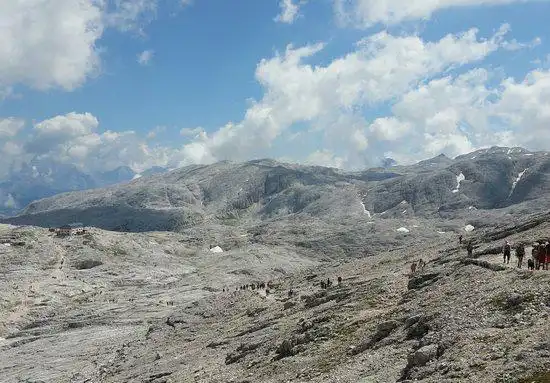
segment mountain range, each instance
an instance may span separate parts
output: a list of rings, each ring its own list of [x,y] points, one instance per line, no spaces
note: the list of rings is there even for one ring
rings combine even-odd
[[[528,206],[549,207],[550,159],[546,152],[531,152],[521,148],[491,147],[451,159],[442,155],[407,166],[396,165],[353,172],[324,167],[289,164],[267,159],[256,160],[243,163],[221,162],[210,165],[194,165],[138,178],[129,170],[122,169],[94,178],[74,176],[71,184],[74,189],[93,184],[109,184],[124,178],[126,182],[100,188],[64,193],[34,201],[13,217],[2,219],[7,223],[26,224],[44,226],[60,225],[69,222],[79,222],[104,229],[136,232],[162,230],[176,231],[206,223],[238,223],[254,224],[292,218],[328,220],[350,215],[361,216],[367,220],[416,218],[449,220],[456,219],[475,221],[484,215],[498,216],[519,213]]]

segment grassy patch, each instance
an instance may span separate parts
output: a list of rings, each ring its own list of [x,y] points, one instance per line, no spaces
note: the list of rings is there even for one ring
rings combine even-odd
[[[518,381],[518,383],[550,383],[550,371],[546,371],[548,372],[541,372],[526,378],[524,378]]]
[[[535,295],[531,292],[524,292],[520,294],[514,294],[503,292],[492,297],[490,301],[491,305],[495,308],[499,310],[508,312],[512,313],[519,312],[523,310],[526,303],[530,303],[535,299]]]

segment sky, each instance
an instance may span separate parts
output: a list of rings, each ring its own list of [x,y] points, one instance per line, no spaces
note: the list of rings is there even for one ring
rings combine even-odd
[[[492,145],[521,146],[536,151],[550,148],[550,30],[547,26],[550,0],[262,0],[0,0],[0,177],[31,161],[54,161],[73,165],[89,173],[128,166],[139,172],[153,166],[177,167],[225,160],[240,161],[264,158],[357,170],[377,165],[387,156],[405,164],[443,154],[452,157]]]

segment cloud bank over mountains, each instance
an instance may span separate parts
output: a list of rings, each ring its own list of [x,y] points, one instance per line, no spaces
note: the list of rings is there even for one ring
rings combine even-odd
[[[195,163],[210,163],[220,160],[243,160],[268,157],[354,169],[378,164],[382,158],[391,157],[402,163],[408,163],[444,153],[453,156],[491,145],[522,146],[536,150],[550,146],[550,69],[544,56],[526,73],[513,76],[486,62],[496,55],[502,60],[542,44],[538,36],[516,41],[511,25],[504,24],[488,35],[472,27],[431,41],[420,34],[384,30],[366,33],[349,52],[322,64],[313,64],[332,42],[327,41],[298,46],[289,44],[285,50],[263,59],[257,65],[254,78],[261,86],[263,95],[251,103],[240,121],[229,122],[213,131],[189,127],[179,127],[181,142],[168,144],[155,141],[159,126],[147,134],[101,125],[101,118],[86,111],[66,111],[41,121],[34,121],[32,117],[0,116],[0,177],[31,159],[43,158],[71,164],[90,171],[109,170],[125,164],[138,172],[153,166],[175,167]],[[54,89],[69,92],[83,86],[91,78],[102,75],[102,35],[113,28],[124,33],[140,33],[154,18],[161,1],[133,0],[52,0],[33,2],[14,0],[2,6],[0,22],[0,99],[11,97],[21,85],[40,91]],[[406,3],[396,0],[333,0],[334,17],[343,28],[366,28],[376,25],[395,25],[404,21],[429,19],[437,10],[457,7],[494,6],[515,2],[511,0],[472,1],[468,0],[412,0]],[[301,7],[306,3],[282,0],[276,21],[289,24],[296,22],[298,14],[309,17]],[[151,50],[137,58],[141,63],[154,65]]]

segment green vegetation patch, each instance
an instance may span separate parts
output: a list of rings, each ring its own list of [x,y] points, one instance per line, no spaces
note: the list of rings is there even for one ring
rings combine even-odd
[[[541,372],[526,378],[524,378],[518,381],[518,383],[550,383],[550,371],[545,371],[547,372]]]

